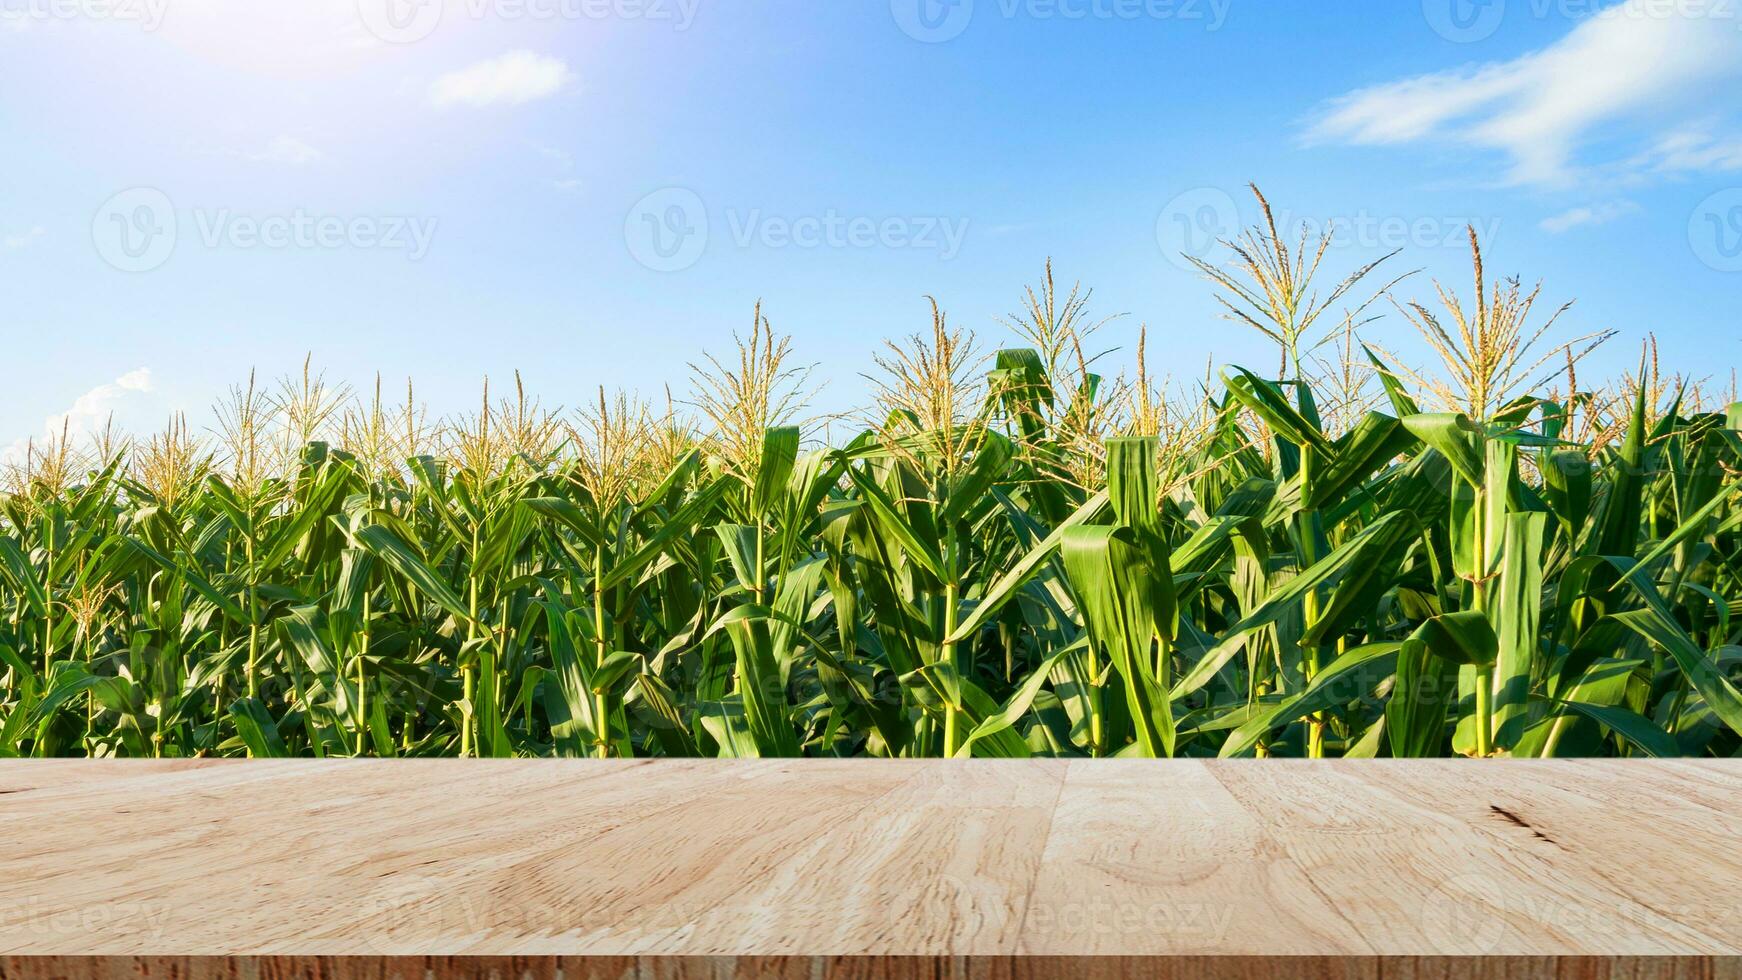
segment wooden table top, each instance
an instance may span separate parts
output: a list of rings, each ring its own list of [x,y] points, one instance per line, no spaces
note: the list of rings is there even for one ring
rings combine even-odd
[[[1534,954],[1565,955],[1742,954],[1742,764],[1690,761],[820,761],[8,761],[0,765],[0,954],[830,956]]]

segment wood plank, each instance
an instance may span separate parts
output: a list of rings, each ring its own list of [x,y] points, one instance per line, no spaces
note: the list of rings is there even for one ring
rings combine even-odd
[[[1290,980],[1735,980],[1742,975],[1742,963],[1734,958],[1678,957],[1246,957],[1242,956],[1112,957],[627,957],[180,957],[0,957],[0,980],[1049,980],[1065,976],[1085,980]]]
[[[1284,962],[1310,976],[1734,976],[1742,944],[1742,858],[1732,827],[1742,799],[1742,766],[1723,762],[1213,761],[523,760],[111,762],[1,761],[0,950],[0,976],[200,976],[474,976],[480,970],[544,980],[584,976],[1038,976],[1067,965],[1079,975],[1247,976]]]
[[[1742,908],[1716,909],[1720,918],[1665,915],[1634,892],[1662,878],[1649,864],[1659,862],[1694,892],[1723,896],[1737,884],[1713,879],[1714,865],[1691,861],[1660,835],[1673,826],[1693,832],[1686,815],[1707,829],[1688,842],[1708,853],[1721,853],[1717,821],[1690,807],[1658,819],[1653,807],[1616,767],[1577,762],[1561,767],[1563,778],[1582,782],[1587,794],[1568,794],[1536,763],[1494,761],[1485,774],[1461,760],[1375,761],[1363,767],[1296,760],[1284,764],[1291,774],[1287,793],[1276,792],[1275,773],[1252,765],[1218,765],[1216,776],[1265,820],[1268,831],[1314,882],[1320,906],[1343,918],[1380,953],[1552,954],[1574,949],[1603,955],[1662,950],[1690,955],[1730,950]],[[1628,847],[1653,840],[1648,850]],[[1718,938],[1729,927],[1732,939]]]
[[[1232,954],[1261,952],[1355,954],[1371,952],[1366,941],[1356,932],[1301,899],[1311,894],[1312,883],[1264,829],[1261,820],[1216,779],[1210,766],[1194,762],[1155,765],[1138,759],[1072,762],[1045,847],[1045,857],[1018,951],[1025,954]]]

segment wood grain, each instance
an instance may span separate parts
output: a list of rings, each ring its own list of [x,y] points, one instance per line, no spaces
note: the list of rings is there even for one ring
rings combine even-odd
[[[573,957],[183,957],[0,957],[0,980],[752,980],[1041,980],[1048,977],[1082,980],[1412,980],[1737,980],[1742,977],[1742,962],[1734,958],[1680,957],[1063,957]]]
[[[1742,766],[1720,762],[1208,761],[297,761],[133,763],[46,760],[0,762],[0,954],[0,978],[371,976],[557,976],[1036,976],[1086,955],[1096,975],[1257,976],[1278,955],[1308,976],[1734,976],[1742,944],[1742,857],[1733,828],[1742,802]]]

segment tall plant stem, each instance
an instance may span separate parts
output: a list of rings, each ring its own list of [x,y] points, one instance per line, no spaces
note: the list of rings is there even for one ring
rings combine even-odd
[[[55,521],[52,513],[45,513],[45,556],[43,593],[45,597],[44,612],[43,647],[44,678],[46,682],[50,676],[52,663],[54,612],[54,577],[53,573],[55,558]]]
[[[368,716],[368,696],[366,663],[370,642],[368,624],[371,613],[371,598],[366,590],[362,602],[359,649],[357,660],[357,673],[358,693],[357,716],[356,753],[360,757],[366,753],[366,737],[369,725]]]
[[[1304,510],[1299,514],[1297,532],[1301,551],[1299,565],[1303,572],[1321,559],[1323,550],[1320,545],[1322,530],[1319,512],[1315,510]],[[1307,754],[1309,758],[1324,758],[1325,713],[1319,710],[1308,717],[1308,737]],[[1315,588],[1307,592],[1303,599],[1303,618],[1305,627],[1310,630],[1318,625],[1322,612],[1321,597]],[[1321,650],[1316,644],[1303,649],[1303,672],[1308,684],[1315,678],[1321,665]],[[1315,464],[1317,453],[1309,447],[1302,450],[1302,483],[1309,479]]]
[[[1478,757],[1485,757],[1493,753],[1491,728],[1493,673],[1492,668],[1483,666],[1476,669],[1475,702],[1475,752]]]
[[[946,705],[944,736],[944,756],[948,758],[954,756],[959,746],[959,719],[960,711],[957,705],[951,703]],[[945,585],[944,634],[948,638],[955,630],[959,621],[959,585],[953,581]],[[957,660],[957,643],[946,639],[940,653],[941,660],[954,671],[961,670]]]
[[[768,601],[765,595],[765,533],[761,518],[758,516],[756,525],[755,544],[755,556],[753,574],[754,601],[759,604],[764,604]]]
[[[258,571],[255,560],[255,532],[252,514],[249,514],[250,524],[245,538],[244,559],[247,569],[247,604],[249,620],[249,635],[247,661],[247,681],[248,697],[253,700],[259,698],[259,681],[260,629],[258,602]],[[248,755],[253,756],[251,748]]]
[[[356,740],[355,755],[360,756],[365,754],[367,745],[368,715],[368,697],[366,663],[370,640],[369,623],[371,612],[371,597],[367,580],[364,585],[359,629],[359,644],[357,658],[358,701],[356,715]],[[372,480],[368,487],[368,512],[372,519],[375,508],[375,487]]]
[[[601,669],[608,655],[603,583],[604,575],[604,554],[602,545],[594,550],[593,604],[595,639],[595,670]],[[608,758],[610,754],[608,702],[606,691],[596,689],[594,693],[596,718],[595,751],[598,758]],[[760,537],[758,537],[758,563],[760,568]]]
[[[1473,529],[1475,561],[1475,580],[1472,584],[1473,608],[1484,615],[1488,613],[1489,600],[1488,596],[1489,560],[1487,517],[1487,495],[1483,486],[1474,487]],[[1474,723],[1475,753],[1478,758],[1492,755],[1492,730],[1493,666],[1476,666],[1475,674]]]
[[[462,665],[463,694],[460,757],[469,757],[473,751],[473,724],[476,712],[474,703],[477,683],[475,664]],[[479,584],[476,567],[476,561],[479,548],[479,531],[475,526],[472,531],[471,550],[472,561],[468,567],[468,606],[469,616],[467,628],[468,645],[477,638],[477,620],[479,605]]]

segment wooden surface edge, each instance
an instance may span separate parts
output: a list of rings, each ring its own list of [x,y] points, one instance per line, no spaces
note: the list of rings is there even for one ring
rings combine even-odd
[[[22,976],[137,976],[114,964],[160,964],[170,977],[392,977],[380,972],[334,974],[319,964],[546,963],[495,977],[702,976],[683,964],[805,964],[803,976],[898,976],[866,964],[932,963],[913,976],[1027,976],[1055,956],[1157,957],[1122,961],[1174,969],[1184,962],[1384,963],[1325,976],[1442,976],[1390,966],[1472,954],[1561,957],[1550,964],[1671,964],[1648,972],[1535,972],[1532,976],[1711,976],[1742,948],[1742,865],[1726,818],[1742,798],[1742,769],[1730,763],[1365,763],[929,762],[308,762],[204,764],[0,764],[0,814],[15,836],[0,862],[0,956],[75,956],[21,961]],[[403,960],[406,954],[526,958]],[[76,862],[67,862],[67,838],[88,842]]]
[[[1025,980],[1058,977],[1104,980],[1151,978],[1158,980],[1385,980],[1720,980],[1742,979],[1742,957],[1513,957],[1375,957],[1304,956],[1050,957],[1042,956],[874,957],[597,957],[575,956],[525,957],[63,957],[0,956],[0,980],[726,980],[908,980]]]

